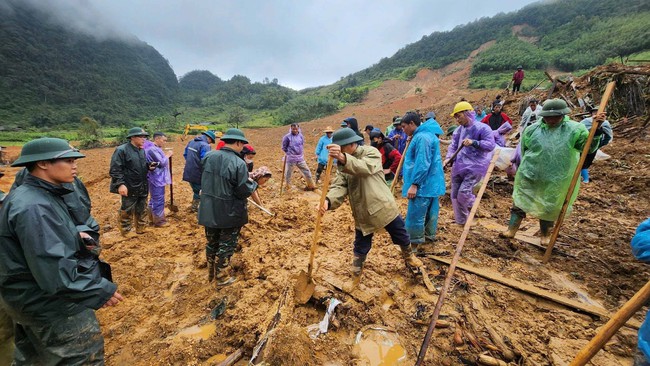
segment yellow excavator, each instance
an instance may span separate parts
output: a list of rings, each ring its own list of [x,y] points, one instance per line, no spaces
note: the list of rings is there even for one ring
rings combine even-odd
[[[206,126],[202,125],[197,125],[187,124],[181,137],[181,140],[184,141],[190,131],[207,131],[210,129]]]

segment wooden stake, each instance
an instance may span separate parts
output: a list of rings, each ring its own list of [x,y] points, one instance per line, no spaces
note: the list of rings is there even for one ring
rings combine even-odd
[[[560,228],[564,220],[570,201],[575,189],[578,180],[580,176],[580,172],[588,154],[597,129],[599,128],[599,124],[594,122],[591,127],[590,133],[581,153],[579,161],[575,171],[560,213],[554,227],[550,240],[541,263],[547,263],[551,257],[552,251],[558,236]],[[598,110],[598,114],[603,112],[615,86],[615,82],[608,83],[600,105]]]
[[[595,337],[579,352],[569,366],[585,366],[591,359],[607,342],[620,328],[624,324],[650,299],[650,281],[627,302],[623,305],[599,331]]]
[[[320,230],[322,215],[320,212],[320,208],[323,207],[327,195],[331,177],[331,173],[333,162],[333,158],[329,156],[326,170],[325,175],[323,181],[322,191],[320,200],[319,211],[316,216],[316,221],[314,233],[311,245],[309,262],[308,269],[308,277],[311,279],[313,268],[313,262],[317,246],[318,238]]]
[[[240,348],[234,352],[228,356],[228,357],[218,364],[216,365],[219,366],[231,366],[241,359],[243,357],[244,353],[244,352],[243,348]]]
[[[416,366],[421,365],[424,360],[432,334],[441,311],[442,306],[448,292],[453,275],[465,241],[469,233],[473,219],[480,203],[482,197],[485,191],[489,180],[501,150],[495,150],[491,162],[485,175],[480,189],[466,221],[464,229],[462,233],[446,277],[444,285],[440,292],[434,311],[433,315],[426,334],[418,355]]]
[[[394,193],[394,189],[399,178],[405,157],[406,154],[411,141],[411,138],[409,137],[406,143],[406,145],[404,151],[402,155],[396,171],[395,173],[395,177],[391,185],[390,189],[391,193]]]
[[[280,191],[280,195],[282,195],[283,191],[283,184],[285,180],[285,174],[287,162],[287,156],[286,153],[283,159],[283,164],[281,182]]]

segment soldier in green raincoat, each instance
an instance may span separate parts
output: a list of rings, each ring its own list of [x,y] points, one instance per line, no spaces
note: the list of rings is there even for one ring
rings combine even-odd
[[[15,340],[14,365],[102,365],[104,361],[103,348],[103,338],[94,311],[102,307],[116,305],[122,298],[114,284],[101,276],[97,256],[87,249],[63,199],[64,196],[73,192],[68,185],[73,182],[76,171],[76,159],[84,157],[78,150],[71,148],[65,140],[52,138],[41,138],[25,144],[18,160],[12,166],[26,166],[28,173],[20,186],[9,193],[0,212],[0,304],[14,322]]]
[[[542,111],[538,114],[543,119],[531,125],[524,130],[521,141],[521,163],[516,173],[513,194],[513,205],[508,230],[499,235],[505,238],[513,238],[523,219],[528,214],[540,219],[541,244],[546,245],[550,239],[550,232],[559,215],[583,149],[587,141],[589,132],[583,124],[570,120],[567,115],[570,111],[565,101],[558,99],[544,101]],[[577,184],[571,197],[569,211],[578,194],[580,184]],[[604,113],[595,117],[594,121],[601,124],[605,117]],[[597,144],[592,144],[592,149],[597,148]]]

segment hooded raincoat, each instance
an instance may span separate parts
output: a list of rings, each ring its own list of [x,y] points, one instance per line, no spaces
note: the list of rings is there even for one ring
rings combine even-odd
[[[286,155],[286,163],[298,163],[304,161],[304,138],[301,132],[300,126],[298,128],[298,132],[296,135],[292,134],[291,129],[289,129],[289,133],[284,136],[282,142],[282,149]]]
[[[400,213],[396,203],[385,181],[382,166],[380,152],[374,147],[358,146],[353,154],[346,154],[346,164],[337,166],[339,171],[327,194],[327,198],[329,202],[329,209],[333,210],[341,206],[347,196],[349,198],[350,205],[355,222],[355,228],[365,236],[385,227],[395,219]]]
[[[109,173],[111,177],[110,193],[118,193],[119,186],[124,185],[128,188],[128,197],[146,197],[148,194],[148,188],[147,175],[149,171],[147,161],[144,150],[134,146],[130,141],[117,147],[114,152],[111,160]]]
[[[401,154],[403,154],[406,146],[407,137],[408,137],[402,128],[399,129],[395,128],[388,134],[388,139],[390,139],[393,144],[398,150]],[[397,143],[394,142],[397,140]]]
[[[638,226],[636,233],[631,242],[632,252],[635,257],[639,260],[650,264],[650,218],[648,218]],[[638,332],[638,341],[637,345],[639,350],[644,354],[646,362],[650,362],[650,321],[649,317],[650,313],[647,313],[644,321]]]
[[[209,138],[205,135],[196,136],[192,141],[189,142],[184,151],[183,155],[186,161],[183,173],[183,181],[187,181],[187,182],[200,185],[201,184],[202,170],[201,161],[210,150]]]
[[[513,197],[514,205],[525,212],[545,221],[555,221],[559,215],[571,182],[572,177],[579,161],[581,152],[587,140],[589,133],[583,124],[570,120],[566,117],[555,127],[549,127],[543,120],[525,128],[521,141],[521,163],[518,168],[514,184]],[[570,211],[579,191],[579,181],[577,183],[571,197],[567,215]],[[592,149],[597,148],[597,144],[592,144]]]
[[[348,127],[352,129],[357,135],[363,139],[364,137],[362,133],[360,132],[357,119],[353,117],[349,117],[343,120],[348,124]],[[358,141],[358,145],[364,145],[364,140]]]
[[[315,152],[318,158],[318,164],[326,165],[328,161],[329,153],[327,146],[332,143],[332,138],[327,136],[325,133],[319,140],[316,147]]]
[[[512,121],[505,113],[501,112],[499,113],[491,113],[484,117],[481,122],[487,124],[492,129],[495,141],[498,146],[505,147],[505,135],[512,130]]]
[[[432,126],[431,128],[433,133],[438,137],[444,135],[444,132],[435,118],[430,118],[423,122],[425,124],[431,124]]]

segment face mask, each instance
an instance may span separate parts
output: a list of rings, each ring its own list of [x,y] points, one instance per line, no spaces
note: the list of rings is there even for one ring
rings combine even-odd
[[[253,162],[253,160],[252,159],[248,159],[246,158],[244,159],[247,164],[249,164]]]

